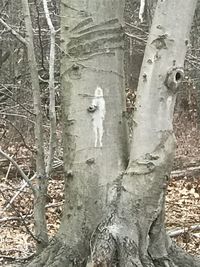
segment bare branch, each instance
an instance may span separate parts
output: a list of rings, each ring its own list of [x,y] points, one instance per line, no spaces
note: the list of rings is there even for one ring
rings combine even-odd
[[[17,32],[8,25],[4,20],[0,18],[0,23],[6,28],[8,28],[6,29],[12,33],[12,35],[13,35],[21,42],[27,46],[28,44],[27,40],[23,37]]]
[[[138,30],[146,35],[149,35],[149,33],[145,31],[141,28],[133,24],[127,23],[129,22],[125,22],[126,25],[137,30]]]
[[[26,147],[29,151],[34,152],[35,152],[33,148],[32,148],[28,145],[27,144],[23,135],[21,132],[11,121],[4,118],[4,120],[10,124],[17,132],[20,136],[24,145],[24,147]]]
[[[20,117],[25,119],[33,124],[35,124],[35,122],[29,119],[28,118],[26,115],[18,114],[14,113],[0,112],[0,115],[5,116],[15,116],[13,117],[17,116],[15,117]]]
[[[34,194],[36,193],[36,189],[32,184],[28,177],[27,176],[16,162],[13,158],[8,155],[0,149],[0,155],[10,161],[16,168],[20,174],[21,176],[27,183],[32,190]]]
[[[125,32],[125,33],[128,37],[136,39],[145,43],[147,43],[147,40],[136,35],[135,35]]]
[[[22,104],[15,99],[13,97],[6,93],[2,91],[1,90],[1,94],[7,97],[8,98],[9,98],[19,105],[21,107],[30,114],[32,115],[36,115],[32,112]],[[1,84],[1,86],[7,90],[7,87],[5,85]]]

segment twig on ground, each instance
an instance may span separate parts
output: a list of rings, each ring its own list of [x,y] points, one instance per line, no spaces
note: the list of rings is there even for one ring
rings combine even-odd
[[[35,253],[32,253],[32,254],[26,257],[20,258],[15,257],[11,256],[5,255],[0,254],[0,258],[6,259],[12,261],[16,261],[20,262],[21,260],[21,262],[26,261],[32,259],[35,255]],[[22,250],[21,252],[23,252]]]
[[[17,192],[11,199],[4,209],[2,210],[4,211],[12,204],[17,197],[24,189],[28,184],[26,181],[24,181],[21,187]],[[32,181],[36,176],[36,174],[35,174],[28,180]]]
[[[170,176],[172,177],[170,178],[179,178],[190,175],[190,176],[199,175],[200,171],[200,166],[197,166],[193,167],[188,167],[182,170],[178,170],[172,171]]]
[[[0,253],[0,258],[7,259],[5,260],[15,261],[16,259],[16,258],[11,256],[5,255],[1,255]]]
[[[27,231],[34,240],[38,243],[40,243],[40,240],[36,238],[27,225],[24,218],[23,217],[20,213],[14,206],[15,205],[11,204],[11,207],[16,214],[17,212],[18,217],[20,217],[22,222],[25,227]],[[0,192],[5,200],[8,201],[7,197],[5,197],[5,195],[1,189],[0,188]]]
[[[62,206],[64,203],[63,201],[60,202],[47,204],[45,207],[45,208],[56,207]]]
[[[23,217],[23,219],[30,218],[34,215],[32,214],[27,214],[29,215],[22,216],[22,218],[18,216],[6,217],[0,219],[0,223],[4,223],[10,221],[20,221]]]
[[[169,236],[172,237],[176,237],[180,235],[185,233],[186,232],[199,231],[200,229],[200,224],[196,225],[194,225],[186,228],[180,229],[176,229],[168,231]]]
[[[10,162],[9,165],[5,178],[6,181],[8,178],[8,176],[10,172],[12,164],[12,162]],[[13,157],[12,155],[11,158]]]

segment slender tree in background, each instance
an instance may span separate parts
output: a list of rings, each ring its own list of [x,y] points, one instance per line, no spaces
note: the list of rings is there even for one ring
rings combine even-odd
[[[35,129],[34,127],[35,135],[36,157],[37,186],[37,189],[35,189],[34,194],[34,213],[35,231],[36,237],[39,240],[38,245],[38,251],[41,251],[42,248],[47,245],[48,241],[47,229],[45,213],[45,209],[47,190],[47,180],[45,168],[44,151],[43,128],[42,108],[41,105],[40,90],[38,74],[37,64],[35,56],[34,44],[33,39],[33,31],[28,0],[22,0],[22,5],[24,16],[26,30],[27,50],[28,59],[31,77],[32,88],[35,117]]]
[[[46,0],[43,0],[43,5],[46,18],[48,26],[50,30],[50,53],[49,58],[50,56],[49,63],[49,108],[50,128],[50,134],[49,147],[47,163],[46,169],[46,173],[47,177],[49,177],[51,173],[56,146],[56,121],[55,100],[55,87],[54,85],[55,81],[54,77],[55,65],[55,42],[56,32],[52,23],[51,17],[50,16],[48,7],[47,2]]]
[[[21,0],[21,4],[24,17],[25,31],[25,37],[22,36],[20,32],[15,30],[10,26],[6,22],[3,18],[0,18],[0,24],[6,29],[22,43],[27,51],[28,63],[31,79],[30,78],[31,83],[33,98],[34,113],[30,112],[34,117],[35,148],[36,170],[36,174],[30,179],[28,177],[14,160],[2,150],[0,152],[1,156],[12,162],[21,175],[21,176],[31,188],[34,195],[34,213],[35,235],[35,239],[37,242],[37,251],[40,252],[48,243],[47,225],[46,222],[45,206],[47,197],[47,193],[48,179],[51,174],[56,146],[56,123],[55,100],[54,74],[55,60],[55,38],[56,32],[52,23],[46,0],[43,0],[44,11],[48,26],[50,30],[49,74],[49,103],[50,131],[49,145],[46,160],[45,162],[44,134],[43,127],[43,113],[41,101],[41,90],[39,82],[38,67],[36,59],[36,50],[34,45],[33,24],[31,19],[29,2],[26,0]],[[0,66],[4,63],[8,57],[8,52],[4,53],[0,50]],[[33,185],[31,180],[35,176],[37,179],[37,184]],[[1,13],[8,3],[8,2],[4,4]],[[24,106],[19,103],[22,108]]]
[[[200,81],[199,77],[200,73],[199,62],[199,54],[200,56],[199,47],[200,38],[199,40],[200,21],[200,1],[198,1],[196,10],[194,18],[194,21],[191,34],[191,40],[192,48],[188,57],[187,64],[188,62],[189,67],[191,76],[194,80],[193,84],[196,88],[196,93],[197,109],[198,127],[200,127]],[[186,104],[187,106],[188,102],[186,97]],[[184,91],[183,94],[181,91],[182,95],[184,95]]]
[[[125,55],[124,53],[125,61],[125,73],[126,87],[132,91],[136,91],[141,67],[145,48],[148,35],[152,22],[153,16],[157,2],[157,0],[148,0],[144,1],[132,0],[125,0],[125,10],[124,15],[126,36],[125,41]]]
[[[184,76],[183,65],[196,1],[159,0],[157,6],[145,52],[140,74],[134,119],[134,129],[132,143],[128,149],[126,129],[123,116],[125,108],[124,102],[123,45],[122,21],[124,4],[122,0],[108,1],[96,1],[64,0],[61,7],[62,11],[62,35],[61,39],[63,50],[62,66],[63,108],[64,130],[63,134],[65,171],[65,203],[62,221],[58,235],[42,253],[31,262],[28,266],[50,266],[69,267],[73,266],[102,267],[112,266],[125,267],[135,266],[140,267],[154,266],[158,267],[183,267],[200,266],[199,260],[191,257],[173,244],[166,234],[164,227],[164,215],[165,193],[172,165],[174,152],[174,140],[172,124],[174,104],[178,88]]]
[[[55,30],[51,20],[46,0],[43,0],[43,5],[46,18],[48,26],[50,30],[50,49],[49,72],[49,95],[50,102],[49,106],[50,124],[50,135],[48,155],[47,160],[45,165],[44,150],[44,139],[43,122],[39,81],[37,64],[35,56],[35,53],[33,37],[33,32],[31,19],[29,5],[27,0],[22,0],[22,4],[24,16],[26,30],[27,50],[29,65],[31,76],[32,87],[33,93],[33,99],[35,115],[35,135],[36,157],[37,186],[34,191],[34,210],[35,232],[37,240],[37,249],[39,253],[48,243],[47,225],[46,220],[45,208],[47,193],[48,179],[51,173],[56,146],[56,124],[55,101],[54,73],[55,61]]]

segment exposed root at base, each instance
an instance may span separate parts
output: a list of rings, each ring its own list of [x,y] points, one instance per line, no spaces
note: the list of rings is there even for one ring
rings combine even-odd
[[[131,239],[131,235],[122,237],[123,236],[118,237],[114,236],[105,229],[101,236],[95,238],[91,253],[91,260],[87,261],[89,255],[81,255],[79,252],[78,245],[76,250],[66,246],[62,242],[57,239],[52,240],[49,246],[39,255],[35,257],[33,261],[28,264],[27,267],[200,267],[200,258],[195,258],[187,254],[181,249],[174,244],[172,244],[168,250],[168,254],[158,258],[153,258],[149,253],[141,252],[141,249],[136,242]],[[88,249],[84,249],[87,253],[84,254],[88,254]],[[105,240],[103,234],[105,232]]]
[[[141,248],[141,243],[137,234],[132,232],[128,235],[123,233],[127,233],[126,228],[124,232],[122,228],[123,227],[119,227],[120,231],[116,234],[116,231],[113,236],[111,229],[112,229],[109,225],[101,230],[97,229],[97,234],[93,243],[91,251],[91,260],[87,263],[86,267],[200,267],[200,259],[187,254],[187,253],[170,241],[161,229],[162,228],[159,224],[160,232],[161,234],[157,233],[157,240],[155,240],[155,235],[154,238],[155,246],[152,246],[152,241],[151,239],[146,246],[146,250]],[[152,248],[157,250],[152,253],[151,254]],[[149,249],[149,245],[151,244],[150,252]],[[156,223],[154,226],[158,226]],[[132,238],[136,236],[136,239]],[[162,235],[163,239],[160,238]]]
[[[51,241],[49,245],[42,253],[35,257],[33,261],[32,261],[25,266],[28,267],[78,267],[85,267],[86,265],[87,259],[87,255],[85,258],[79,254],[78,249],[76,250],[63,244],[59,239],[56,238]]]

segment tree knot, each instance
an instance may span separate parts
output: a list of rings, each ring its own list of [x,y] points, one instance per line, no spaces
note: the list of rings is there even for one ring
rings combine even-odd
[[[177,92],[180,85],[184,77],[184,72],[183,68],[177,67],[172,68],[174,69],[169,70],[166,76],[165,82],[164,82],[167,88],[174,93],[176,93]]]

